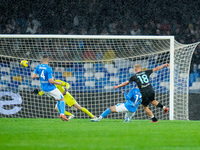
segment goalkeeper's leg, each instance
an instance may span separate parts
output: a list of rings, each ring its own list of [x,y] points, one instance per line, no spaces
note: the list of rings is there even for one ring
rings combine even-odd
[[[95,118],[95,116],[89,111],[85,108],[80,106],[78,103],[75,103],[73,106],[79,110],[80,110],[91,117],[91,118]]]

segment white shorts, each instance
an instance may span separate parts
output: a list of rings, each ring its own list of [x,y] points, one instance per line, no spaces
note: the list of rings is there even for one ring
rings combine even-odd
[[[48,92],[44,92],[46,95],[52,97],[56,100],[60,100],[64,97],[62,93],[57,89],[57,88],[53,90]]]
[[[120,103],[116,105],[116,112],[128,112],[127,108],[125,107],[124,103]]]

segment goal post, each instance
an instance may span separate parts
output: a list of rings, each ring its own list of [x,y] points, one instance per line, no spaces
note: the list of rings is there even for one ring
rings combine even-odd
[[[127,86],[120,89],[114,90],[113,86],[128,80],[134,73],[133,65],[140,64],[144,70],[148,69],[152,69],[164,63],[170,63],[170,68],[165,68],[152,74],[150,79],[156,93],[156,100],[161,101],[164,105],[169,106],[169,114],[165,114],[159,109],[154,106],[150,106],[150,108],[158,119],[169,120],[188,120],[188,112],[189,72],[192,55],[198,43],[189,44],[187,45],[181,44],[174,40],[174,36],[111,36],[103,35],[99,36],[93,35],[0,35],[0,63],[1,67],[0,74],[0,117],[16,117],[39,118],[56,118],[58,115],[54,108],[56,102],[51,98],[44,95],[42,96],[35,95],[31,92],[36,88],[40,89],[40,85],[39,80],[31,80],[31,74],[40,62],[42,55],[49,55],[51,59],[50,65],[53,69],[53,75],[56,79],[60,79],[71,84],[69,91],[81,106],[85,107],[95,115],[98,116],[108,107],[126,101],[120,91],[123,90],[128,92],[136,85],[132,83]],[[66,110],[74,114],[78,118],[89,118],[86,114],[73,108],[66,106]],[[136,119],[150,119],[140,105],[134,117]],[[19,62],[24,59],[28,60],[29,64],[28,68],[20,68]],[[111,114],[107,118],[123,118],[123,114]]]
[[[174,50],[175,52],[174,45],[174,37],[172,36],[170,40],[170,98],[169,109],[170,107],[169,112],[169,118],[170,120],[174,120]]]

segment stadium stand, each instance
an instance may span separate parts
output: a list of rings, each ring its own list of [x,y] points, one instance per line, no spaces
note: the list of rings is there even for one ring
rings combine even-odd
[[[120,66],[113,63],[109,63],[105,64],[99,63],[94,64],[90,63],[86,63],[82,66],[78,65],[78,69],[76,64],[72,67],[58,67],[53,69],[57,71],[53,74],[56,79],[60,79],[70,83],[72,87],[72,90],[85,90],[94,91],[94,87],[98,93],[98,91],[106,90],[110,91],[112,86],[122,82],[127,81],[134,73],[134,68],[123,69],[116,68]],[[10,65],[2,64],[0,65],[8,67],[1,67],[0,74],[1,81],[0,84],[0,89],[12,88],[16,91],[20,91],[24,90],[31,91],[31,89],[36,87],[39,88],[40,86],[40,80],[31,80],[31,73],[34,70],[30,68],[23,68],[24,71],[20,71],[22,68],[18,67],[14,67],[14,65]],[[166,68],[151,75],[151,81],[153,82],[153,86],[158,88],[158,86],[162,87],[164,91],[169,91],[169,80],[163,79],[162,74],[170,70]],[[200,76],[199,72],[193,72],[190,74],[189,81],[190,90],[200,90]],[[180,74],[181,78],[185,76],[184,74]],[[34,66],[36,62],[33,62],[34,65],[30,64],[30,66]],[[79,69],[82,71],[74,71]],[[181,84],[180,87],[181,89]]]

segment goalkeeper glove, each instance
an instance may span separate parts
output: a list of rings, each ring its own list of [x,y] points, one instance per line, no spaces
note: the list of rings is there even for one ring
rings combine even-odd
[[[37,89],[33,89],[35,90],[31,93],[38,94],[39,90]]]
[[[68,90],[65,88],[65,91],[61,94],[65,95],[66,95],[66,94]]]

